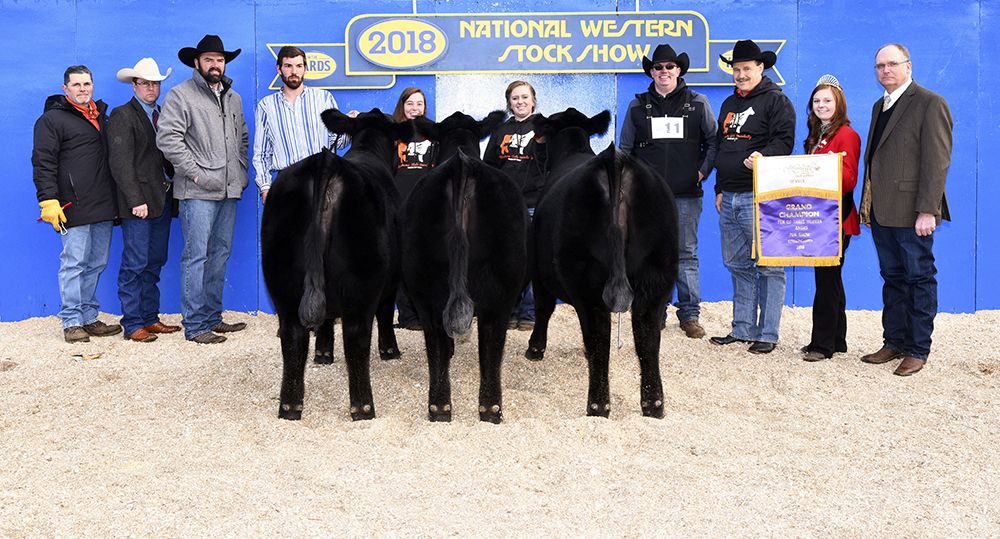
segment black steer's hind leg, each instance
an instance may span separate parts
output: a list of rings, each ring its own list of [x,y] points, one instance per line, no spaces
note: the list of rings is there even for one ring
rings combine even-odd
[[[665,302],[654,305],[643,305],[633,309],[632,317],[633,335],[640,368],[640,402],[642,413],[645,417],[663,418],[663,393],[659,362],[659,355],[661,336],[659,326],[665,307]]]
[[[309,331],[298,323],[297,316],[295,322],[284,322],[279,329],[283,360],[283,370],[278,417],[282,419],[293,420],[300,420],[302,415],[304,394],[304,373],[308,350]]]
[[[376,311],[376,315],[378,335],[378,344],[380,359],[385,360],[390,360],[400,358],[401,354],[394,332],[393,325],[394,303],[395,295],[393,295],[380,303]]]
[[[490,314],[488,321],[485,314],[480,314],[478,322],[480,373],[479,412],[480,421],[498,424],[503,421],[502,402],[501,371],[504,345],[507,333],[508,316],[504,311],[500,315]]]
[[[608,311],[595,308],[579,309],[578,313],[584,340],[585,355],[588,363],[589,381],[587,415],[608,418],[610,413],[609,366],[610,346],[610,315]]]
[[[314,362],[317,364],[331,364],[334,360],[333,356],[334,342],[334,329],[335,319],[328,319],[316,329],[315,352]]]
[[[427,350],[429,377],[428,412],[428,419],[432,422],[450,422],[452,418],[452,411],[450,377],[450,362],[454,349],[453,341],[448,337],[443,328],[438,324],[424,325],[425,343]]]
[[[547,330],[550,319],[554,311],[556,304],[556,297],[548,292],[546,289],[537,282],[533,283],[536,319],[535,324],[528,343],[528,347],[525,352],[525,357],[530,360],[538,361],[543,359],[545,350],[547,345]]]
[[[370,355],[372,316],[345,314],[342,318],[343,341],[345,352],[345,362],[347,366],[350,401],[350,412],[352,420],[356,421],[360,420],[373,419],[375,415],[370,375]]]

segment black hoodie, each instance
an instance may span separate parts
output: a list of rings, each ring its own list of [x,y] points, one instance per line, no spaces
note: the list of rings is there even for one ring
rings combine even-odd
[[[723,191],[739,193],[753,191],[753,171],[743,165],[743,161],[755,150],[765,156],[778,156],[792,154],[796,119],[791,101],[766,75],[758,85],[745,96],[741,96],[737,88],[724,102],[718,116],[719,124],[717,135],[719,142],[715,166],[717,171],[715,189],[717,194]]]
[[[39,202],[56,198],[62,206],[72,201],[72,206],[64,210],[67,220],[66,226],[71,227],[111,220],[117,217],[117,188],[110,171],[108,156],[106,103],[96,101],[100,131],[62,95],[52,95],[45,101],[45,111],[35,124],[32,158],[33,176]]]

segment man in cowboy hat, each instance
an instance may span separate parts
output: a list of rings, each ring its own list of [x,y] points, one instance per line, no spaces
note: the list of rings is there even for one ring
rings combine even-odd
[[[786,276],[783,267],[759,266],[753,251],[754,229],[754,194],[753,175],[754,157],[789,155],[793,148],[796,117],[791,101],[763,72],[775,65],[776,53],[762,50],[752,41],[746,40],[735,43],[731,60],[720,55],[721,60],[731,66],[736,87],[733,94],[725,100],[720,110],[718,133],[719,145],[716,161],[716,206],[719,212],[723,259],[731,273],[734,287],[732,330],[727,336],[710,338],[717,345],[752,342],[749,351],[755,353],[770,353],[776,346],[785,292]]]
[[[683,77],[690,65],[687,53],[676,54],[669,44],[661,44],[654,51],[652,59],[643,56],[643,70],[653,80],[645,93],[637,94],[630,104],[622,126],[619,146],[622,151],[633,154],[666,179],[676,199],[679,221],[679,269],[676,283],[677,295],[677,314],[681,327],[689,338],[701,338],[706,334],[699,322],[700,302],[699,261],[697,257],[697,236],[704,193],[700,184],[713,169],[717,149],[716,120],[706,96],[688,89]]]
[[[328,109],[338,109],[336,101],[328,91],[309,88],[303,83],[308,66],[305,52],[296,46],[283,46],[277,53],[277,69],[283,84],[281,90],[261,99],[255,110],[255,132],[252,163],[256,173],[255,180],[261,192],[262,202],[266,203],[267,193],[274,177],[280,170],[325,148],[344,148],[350,143],[350,137],[346,135],[339,136],[329,132],[319,114]],[[358,116],[358,111],[352,110],[347,115],[352,118]]]
[[[65,342],[89,342],[89,336],[111,336],[123,331],[118,324],[108,325],[98,319],[99,304],[95,295],[99,277],[107,265],[112,235],[113,221],[117,216],[115,185],[107,164],[107,106],[101,101],[93,101],[93,83],[91,71],[83,65],[68,67],[64,73],[63,94],[49,96],[45,101],[44,112],[35,124],[32,155],[33,177],[41,210],[41,218],[63,234],[58,278],[62,307],[58,315],[62,321]]]
[[[231,252],[237,203],[248,184],[248,131],[240,96],[231,88],[233,80],[225,76],[226,65],[239,55],[240,50],[226,51],[220,37],[207,34],[195,48],[185,47],[177,54],[182,63],[195,69],[191,78],[172,88],[164,100],[156,139],[157,145],[175,169],[174,197],[179,200],[179,213],[184,241],[181,262],[181,305],[186,339],[203,344],[221,343],[227,339],[219,333],[239,331],[246,327],[245,323],[227,324],[222,319],[222,299],[227,261]]]
[[[934,231],[943,219],[951,220],[944,189],[951,156],[953,121],[948,104],[941,96],[917,84],[911,77],[912,66],[908,50],[900,44],[887,44],[879,49],[875,58],[876,76],[886,92],[874,105],[866,149],[864,186],[860,209],[861,222],[870,226],[883,280],[883,345],[877,352],[861,357],[862,362],[879,364],[903,357],[894,374],[906,377],[920,371],[928,358],[937,306],[937,287],[935,261],[933,253]]]
[[[164,325],[159,319],[160,292],[157,285],[161,269],[166,262],[172,213],[172,184],[173,168],[156,146],[159,111],[157,104],[163,80],[169,76],[171,69],[162,75],[153,58],[143,58],[132,68],[123,68],[116,74],[119,81],[131,84],[135,95],[129,102],[111,110],[108,129],[111,171],[118,188],[118,205],[122,231],[123,247],[118,284],[125,338],[138,342],[150,342],[156,339],[156,334],[177,332],[180,327]]]

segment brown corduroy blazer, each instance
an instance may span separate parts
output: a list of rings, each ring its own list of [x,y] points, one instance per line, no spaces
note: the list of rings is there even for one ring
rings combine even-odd
[[[863,224],[870,224],[870,217],[873,206],[879,225],[889,227],[914,227],[918,213],[935,214],[937,226],[944,219],[951,221],[945,193],[945,184],[951,156],[953,120],[947,103],[941,96],[920,86],[914,80],[899,98],[894,111],[879,141],[873,141],[872,137],[883,102],[881,98],[873,105],[871,123],[866,146],[864,184],[859,214]]]

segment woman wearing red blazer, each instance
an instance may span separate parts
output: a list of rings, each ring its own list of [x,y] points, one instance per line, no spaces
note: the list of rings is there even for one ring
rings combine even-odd
[[[809,154],[845,152],[842,162],[842,186],[843,190],[842,209],[843,247],[845,255],[851,236],[860,234],[859,218],[854,203],[853,190],[856,185],[860,152],[860,137],[850,126],[844,94],[836,78],[827,74],[819,80],[810,97],[808,122],[809,134],[804,143],[805,152]],[[832,357],[834,352],[847,352],[846,335],[847,326],[846,313],[846,298],[842,279],[843,255],[837,266],[815,267],[815,293],[812,316],[813,324],[810,343],[802,349],[805,361],[818,361]]]

